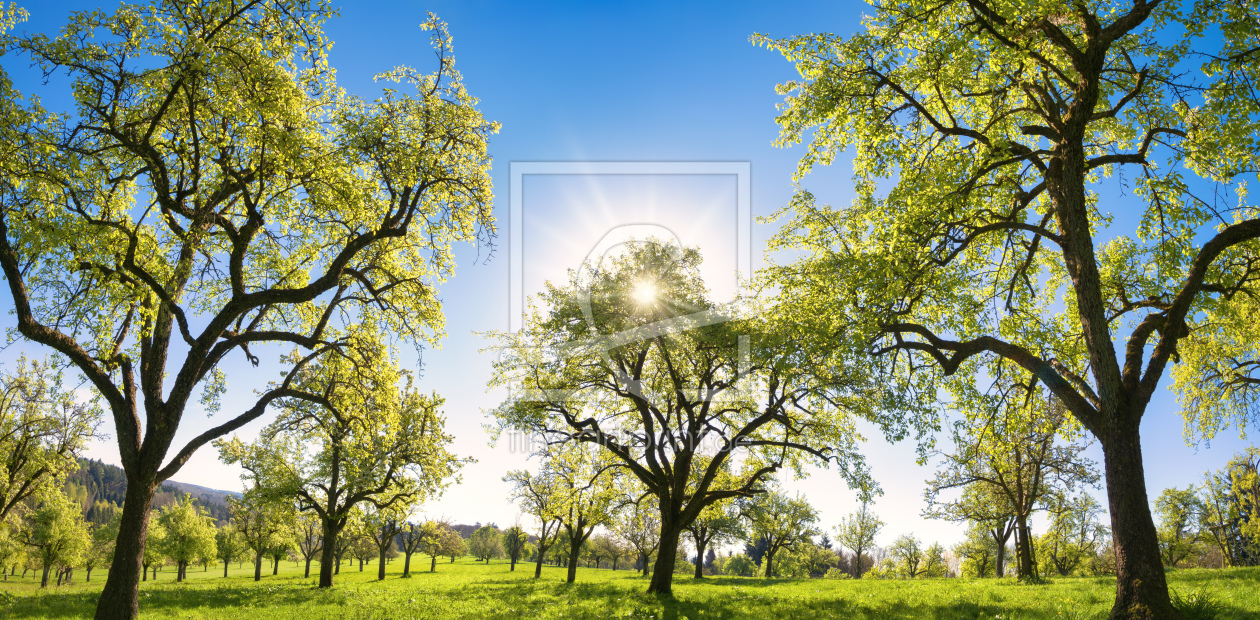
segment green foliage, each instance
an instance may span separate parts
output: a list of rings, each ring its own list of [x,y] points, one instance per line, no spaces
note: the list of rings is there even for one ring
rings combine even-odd
[[[811,539],[819,533],[816,525],[818,518],[817,511],[802,497],[790,498],[779,490],[758,494],[744,506],[743,512],[749,522],[750,533],[755,537],[762,537],[767,541],[762,563],[766,575],[772,577],[778,574],[774,565],[775,555],[782,549],[790,550],[803,545],[812,545]]]
[[[899,574],[907,578],[913,579],[924,573],[925,567],[926,554],[921,542],[912,534],[904,534],[895,540],[889,549],[890,556],[896,563],[896,568]]]
[[[473,532],[468,541],[468,552],[477,559],[486,561],[496,558],[504,557],[503,534],[498,528],[491,525],[486,525]]]
[[[988,529],[982,524],[972,523],[968,529],[964,540],[954,547],[954,553],[963,559],[960,568],[961,576],[968,578],[980,578],[993,576],[996,561],[997,549],[997,543],[990,535]]]
[[[189,564],[197,561],[202,558],[213,558],[217,556],[216,529],[213,519],[188,496],[184,496],[181,500],[160,510],[157,520],[165,530],[165,535],[159,546],[161,552],[178,565],[180,569],[179,579],[183,578],[183,569]]]
[[[1171,599],[1174,607],[1183,614],[1186,620],[1214,620],[1225,611],[1225,607],[1211,595],[1201,590],[1191,591],[1183,596],[1179,591],[1171,590]]]
[[[860,578],[865,568],[863,556],[872,548],[875,538],[885,524],[870,508],[869,502],[863,502],[860,508],[853,513],[844,517],[836,528],[837,542],[841,545],[853,551],[854,555],[854,576]]]
[[[66,476],[79,468],[78,459],[88,440],[94,436],[100,419],[100,408],[97,402],[80,403],[73,390],[63,387],[63,372],[54,369],[54,364],[48,361],[29,361],[24,355],[18,358],[15,370],[0,373],[0,467],[6,474],[0,477],[0,521],[5,520],[22,502],[42,499],[46,493],[58,493],[57,485],[64,482]]]
[[[747,555],[740,553],[728,557],[721,563],[721,572],[726,575],[743,576],[747,577],[756,574],[758,566]]]
[[[1164,489],[1155,502],[1155,515],[1159,522],[1158,536],[1165,566],[1177,567],[1179,563],[1196,553],[1200,539],[1200,533],[1197,528],[1198,517],[1204,510],[1193,484],[1184,489],[1172,488]]]
[[[80,564],[90,545],[90,536],[79,505],[59,493],[47,494],[37,508],[29,512],[20,531],[23,542],[32,549],[32,559],[37,560],[43,571],[42,586],[47,586],[49,570],[61,566],[72,566]]]

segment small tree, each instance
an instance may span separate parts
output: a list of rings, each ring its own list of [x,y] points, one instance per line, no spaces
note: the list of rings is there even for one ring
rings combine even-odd
[[[948,576],[948,566],[946,562],[944,547],[939,543],[934,543],[923,552],[923,568],[921,572],[922,576],[931,578]]]
[[[251,489],[240,497],[229,497],[227,501],[238,532],[245,546],[252,554],[255,581],[261,581],[263,558],[272,548],[281,543],[285,537],[284,529],[294,516],[286,506],[262,501]]]
[[[224,563],[224,578],[228,576],[230,562],[239,559],[247,550],[244,538],[235,523],[229,522],[217,531],[215,536],[216,544],[216,558]]]
[[[837,542],[841,545],[852,550],[854,554],[852,569],[855,578],[861,578],[865,568],[863,556],[874,544],[874,539],[885,524],[871,511],[869,502],[864,501],[858,510],[850,515],[843,518],[836,528]]]
[[[304,578],[309,578],[312,559],[322,551],[323,543],[321,523],[315,515],[308,513],[300,513],[295,521],[292,536],[304,561]]]
[[[404,516],[410,507],[405,504],[396,504],[384,510],[369,508],[366,514],[366,533],[376,547],[378,558],[378,580],[385,580],[385,573],[386,555],[394,547],[396,537],[403,531]]]
[[[1189,556],[1195,553],[1201,540],[1200,533],[1196,527],[1199,515],[1203,512],[1203,507],[1194,486],[1190,485],[1184,489],[1172,488],[1165,489],[1155,501],[1155,515],[1159,525],[1157,531],[1162,559],[1166,566],[1175,567]]]
[[[1046,501],[1046,510],[1050,518],[1046,532],[1038,539],[1038,556],[1047,560],[1059,575],[1067,576],[1096,556],[1107,536],[1106,527],[1098,520],[1102,508],[1090,494],[1083,494],[1070,498],[1063,494],[1057,494]]]
[[[22,532],[24,543],[34,551],[33,557],[39,560],[42,570],[40,588],[48,587],[50,569],[58,565],[71,565],[81,560],[90,543],[87,525],[83,522],[81,507],[63,494],[53,492],[46,495],[37,508],[30,512]]]
[[[197,506],[189,495],[185,494],[175,502],[162,508],[159,513],[158,522],[165,529],[165,536],[161,544],[161,551],[177,565],[177,581],[184,581],[188,564],[202,557],[215,557],[216,534],[214,521],[203,508]]]
[[[418,539],[418,550],[431,558],[430,572],[435,572],[437,557],[450,556],[453,562],[455,556],[464,553],[464,542],[461,536],[456,532],[445,522],[429,520],[419,526]]]
[[[965,540],[956,545],[954,549],[956,555],[963,558],[961,572],[963,576],[982,578],[986,576],[994,565],[997,553],[997,547],[986,526],[979,523],[972,523],[967,531]]]
[[[733,500],[713,504],[705,508],[686,529],[690,533],[695,550],[695,567],[694,578],[701,579],[704,575],[704,554],[714,546],[732,542],[744,535],[736,504]]]
[[[91,543],[84,560],[85,576],[85,581],[90,583],[92,570],[97,566],[102,564],[107,566],[111,563],[116,539],[118,533],[120,513],[115,512],[111,518],[106,522],[93,528],[91,532]],[[1,561],[0,566],[4,566]]]
[[[755,536],[763,538],[766,544],[762,562],[766,577],[774,577],[774,557],[781,549],[789,549],[801,543],[810,543],[811,538],[819,533],[815,525],[818,519],[817,511],[803,498],[790,498],[777,490],[758,495],[746,502],[743,511],[749,522],[751,533]]]
[[[897,564],[898,569],[905,577],[913,579],[921,574],[925,555],[920,541],[912,534],[904,534],[896,539],[889,550],[890,556]]]
[[[560,479],[555,470],[544,466],[536,476],[525,470],[510,471],[503,479],[512,486],[511,499],[520,503],[523,512],[535,518],[539,523],[536,553],[535,579],[540,577],[545,556],[555,541],[561,527],[560,512],[562,498],[560,486]]]
[[[649,565],[659,546],[660,536],[659,511],[652,504],[655,498],[648,496],[640,496],[628,502],[619,509],[614,511],[611,526],[612,530],[634,550],[638,559],[638,565],[644,577],[649,575]]]
[[[487,563],[493,558],[503,557],[504,553],[502,534],[496,526],[486,525],[473,532],[469,539],[469,552],[479,561],[483,560]]]
[[[514,571],[516,563],[520,558],[528,542],[528,535],[518,524],[503,532],[502,539],[502,547],[510,560],[510,571]]]

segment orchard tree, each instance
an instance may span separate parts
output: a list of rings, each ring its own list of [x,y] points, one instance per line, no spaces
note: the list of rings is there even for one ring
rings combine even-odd
[[[304,578],[309,578],[312,559],[321,552],[323,545],[322,526],[316,515],[309,513],[299,513],[293,525],[293,532],[292,536],[303,559],[305,564]]]
[[[704,559],[706,550],[711,551],[714,547],[734,542],[745,534],[739,518],[738,508],[734,500],[712,504],[704,509],[686,529],[691,536],[695,552],[695,579],[703,579]]]
[[[817,511],[802,497],[791,498],[779,490],[761,494],[746,502],[741,511],[749,523],[749,530],[752,535],[765,540],[765,549],[762,559],[765,577],[774,577],[774,557],[781,550],[794,548],[803,544],[812,544],[811,538],[819,533],[815,525],[818,520]]]
[[[243,536],[235,523],[229,522],[215,533],[216,547],[216,558],[224,563],[224,578],[228,577],[228,573],[230,562],[239,558],[247,549]]]
[[[502,532],[502,548],[510,560],[510,571],[514,571],[516,563],[521,557],[528,544],[528,534],[518,524]]]
[[[965,539],[954,547],[954,553],[961,558],[960,576],[982,578],[990,571],[990,566],[995,566],[995,561],[999,551],[995,540],[990,534],[987,524],[973,522],[967,530]],[[1001,571],[995,571],[995,576],[1001,577]]]
[[[227,501],[232,515],[232,519],[245,546],[252,554],[255,581],[261,581],[262,561],[265,555],[276,545],[283,544],[287,536],[286,528],[295,516],[290,508],[286,505],[265,500],[254,489],[250,489],[241,497],[229,497]]]
[[[885,524],[870,508],[870,503],[864,501],[857,511],[843,518],[836,528],[837,543],[853,551],[854,555],[853,565],[853,576],[860,579],[864,571],[863,554],[873,548],[875,538]]]
[[[185,494],[173,503],[161,508],[159,512],[158,521],[165,530],[165,537],[160,548],[161,552],[177,564],[177,581],[184,581],[188,564],[202,557],[214,557],[216,553],[216,534],[214,520],[203,507],[197,506],[189,495]]]
[[[1007,544],[1014,532],[1017,525],[1015,514],[1006,496],[999,488],[984,484],[972,484],[964,487],[960,496],[950,501],[942,501],[929,485],[926,495],[928,500],[922,515],[929,518],[945,519],[955,522],[967,522],[978,526],[982,526],[992,540],[995,551],[994,563],[995,575],[999,577],[1005,574]]]
[[[468,549],[470,554],[479,561],[483,560],[488,564],[491,559],[504,556],[502,533],[495,525],[485,525],[473,532],[470,536],[468,542]]]
[[[275,421],[263,429],[252,445],[235,438],[215,442],[223,461],[242,465],[244,479],[252,484],[256,494],[272,502],[292,503],[299,511],[317,514],[321,527],[320,588],[331,587],[338,562],[336,542],[357,506],[370,506],[373,512],[402,509],[436,495],[451,481],[464,462],[446,450],[453,438],[447,434],[441,408],[444,400],[435,394],[422,394],[412,385],[412,374],[398,368],[396,356],[378,334],[353,327],[346,336],[346,344],[290,376],[286,395],[275,402],[280,411]]]
[[[1073,498],[1060,493],[1048,498],[1046,505],[1049,521],[1045,534],[1038,539],[1038,556],[1046,559],[1061,576],[1068,576],[1098,554],[1099,548],[1107,536],[1106,528],[1098,521],[1101,507],[1091,495],[1083,493]]]
[[[40,588],[48,587],[50,569],[58,565],[71,565],[82,559],[90,544],[88,529],[82,518],[81,507],[60,492],[48,492],[38,507],[28,513],[24,527],[20,530],[23,541],[32,551],[32,557],[39,561],[42,571]]]
[[[1155,501],[1155,514],[1159,521],[1158,533],[1162,556],[1165,566],[1176,567],[1188,557],[1195,553],[1200,542],[1200,533],[1197,528],[1199,515],[1204,511],[1194,486],[1191,485],[1184,489],[1173,487],[1164,490]]]
[[[100,408],[94,403],[78,403],[73,391],[63,388],[63,373],[55,371],[49,362],[29,361],[21,355],[13,371],[0,373],[0,521],[4,520],[23,502],[39,497],[43,491],[52,490],[64,480],[64,476],[77,470],[78,462],[88,439],[93,438],[100,419]]]
[[[1037,579],[1028,517],[1049,497],[1098,480],[1091,461],[1082,455],[1086,446],[1078,438],[1068,412],[1043,390],[997,381],[1003,389],[982,393],[973,386],[959,386],[955,405],[965,415],[953,425],[953,452],[939,453],[941,463],[927,487],[925,516],[943,516],[954,520],[977,519],[987,510],[990,521],[1000,523],[1008,514],[1014,523],[1019,579]],[[965,489],[957,499],[946,501],[939,500],[941,491]],[[975,501],[992,502],[986,506],[976,506]],[[967,493],[967,487],[982,487]]]
[[[256,365],[271,343],[297,346],[315,356],[339,345],[333,327],[345,320],[373,321],[380,329],[417,342],[435,339],[443,325],[436,287],[453,269],[452,243],[492,233],[488,138],[498,127],[482,118],[455,69],[445,25],[430,17],[438,61],[433,74],[401,66],[376,77],[390,85],[373,101],[339,89],[327,57],[331,43],[322,27],[334,10],[326,3],[303,0],[210,0],[194,3],[154,0],[105,11],[75,12],[58,36],[5,34],[2,49],[29,59],[44,76],[67,74],[72,108],[64,112],[45,111],[39,99],[18,93],[7,75],[0,75],[1,118],[0,260],[21,335],[65,355],[98,391],[109,409],[128,486],[115,560],[97,606],[97,618],[134,618],[138,613],[137,591],[148,508],[158,485],[175,474],[198,448],[261,417],[270,401],[285,395],[286,383],[261,393],[255,405],[173,447],[188,407],[201,394],[212,410],[227,387],[223,361],[233,353]],[[9,5],[5,22],[10,28],[19,16]]]
[[[453,562],[456,555],[462,555],[464,551],[464,542],[461,536],[445,522],[430,520],[420,526],[418,539],[419,543],[418,550],[431,558],[430,572],[435,572],[437,557],[450,556]]]
[[[906,577],[913,579],[921,574],[925,556],[925,552],[920,541],[912,534],[904,534],[896,539],[889,549],[889,555],[896,563],[898,568]]]
[[[536,552],[535,578],[540,578],[542,566],[547,552],[555,542],[561,527],[560,511],[562,498],[560,484],[561,480],[554,469],[544,465],[537,474],[532,474],[526,470],[512,470],[503,479],[512,486],[510,498],[520,503],[522,512],[531,516],[539,522]]]
[[[410,510],[410,506],[402,503],[396,503],[386,508],[381,509],[368,504],[365,511],[366,533],[375,546],[378,553],[378,580],[385,580],[386,553],[393,547],[399,534],[403,531],[406,513]]]
[[[660,542],[660,532],[659,511],[652,503],[653,497],[641,495],[630,498],[613,511],[609,527],[634,550],[638,558],[638,564],[643,576],[649,576],[649,565],[653,556],[657,554]]]
[[[1201,487],[1200,505],[1202,509],[1200,516],[1201,529],[1210,533],[1212,539],[1230,566],[1243,566],[1252,565],[1260,561],[1260,524],[1250,516],[1260,504],[1260,448],[1253,446],[1234,456],[1223,469],[1213,472],[1208,472]]]
[[[811,34],[778,40],[756,36],[794,62],[801,78],[779,87],[787,98],[779,113],[782,146],[808,141],[795,178],[847,151],[851,155],[857,196],[845,207],[824,206],[803,188],[786,211],[790,221],[769,247],[793,257],[769,272],[784,301],[779,317],[823,360],[847,354],[850,341],[868,347],[861,359],[914,386],[923,399],[945,394],[942,383],[967,383],[1002,372],[1019,373],[1046,386],[1102,447],[1118,577],[1112,618],[1174,618],[1145,484],[1140,437],[1141,421],[1171,361],[1184,365],[1173,375],[1177,390],[1203,406],[1186,408],[1188,421],[1223,406],[1213,387],[1256,368],[1257,348],[1250,308],[1255,303],[1258,214],[1235,184],[1259,169],[1255,144],[1260,108],[1254,89],[1260,33],[1250,2],[1168,2],[1161,0],[1094,0],[1072,4],[997,0],[879,1],[854,35]],[[1103,179],[1117,175],[1133,193],[1118,200]],[[1131,235],[1112,225],[1111,212],[1133,213]],[[1198,428],[1210,436],[1223,418],[1210,414]]]
[[[92,570],[99,565],[109,566],[112,561],[117,534],[119,529],[120,513],[114,512],[112,517],[106,522],[91,528],[90,532],[91,540],[84,559],[85,581],[90,583]]]
[[[865,488],[871,485],[853,425],[859,415],[873,416],[883,402],[875,389],[852,390],[851,385],[874,385],[843,374],[824,388],[808,388],[798,367],[805,362],[789,333],[772,331],[758,318],[737,318],[737,308],[722,307],[710,300],[699,274],[700,252],[650,238],[624,244],[625,252],[573,270],[564,287],[547,286],[521,331],[498,335],[504,353],[496,364],[491,386],[512,388],[515,394],[494,411],[501,430],[514,429],[553,444],[566,442],[596,445],[611,455],[659,500],[660,547],[648,592],[670,594],[680,536],[708,505],[761,492],[763,482],[781,467],[801,473],[806,463],[836,467],[852,487]],[[849,365],[830,367],[835,374],[862,368]]]

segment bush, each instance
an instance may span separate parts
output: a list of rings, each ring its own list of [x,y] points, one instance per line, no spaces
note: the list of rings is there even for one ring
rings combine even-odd
[[[827,579],[852,579],[852,575],[847,572],[836,567],[831,567],[824,576]]]

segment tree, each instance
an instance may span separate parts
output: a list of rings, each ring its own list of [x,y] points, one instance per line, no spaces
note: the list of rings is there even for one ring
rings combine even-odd
[[[637,555],[639,568],[645,577],[649,575],[649,564],[659,548],[660,536],[659,509],[652,505],[651,497],[639,496],[625,502],[619,509],[614,511],[610,527],[621,539],[627,542]]]
[[[1163,562],[1167,566],[1175,567],[1189,556],[1195,552],[1200,540],[1197,528],[1198,515],[1202,512],[1202,507],[1194,486],[1190,485],[1184,490],[1173,487],[1164,490],[1155,501],[1155,514],[1159,521],[1158,533]]]
[[[237,526],[230,522],[217,530],[215,537],[216,543],[216,558],[224,563],[224,578],[228,577],[229,563],[235,559],[239,558],[247,548],[243,537]]]
[[[851,486],[865,488],[871,484],[852,425],[858,414],[881,420],[873,412],[881,401],[873,389],[857,392],[848,387],[859,383],[843,375],[821,390],[801,382],[797,366],[804,363],[789,333],[768,330],[760,318],[735,318],[735,308],[722,307],[708,299],[699,271],[700,252],[652,239],[626,243],[623,255],[573,270],[565,287],[550,286],[537,299],[539,307],[514,334],[497,334],[504,353],[495,364],[491,387],[514,387],[514,394],[494,411],[500,430],[512,429],[553,442],[585,443],[602,448],[659,500],[660,547],[648,592],[670,594],[680,536],[705,508],[715,503],[762,492],[762,483],[783,466],[800,473],[806,461],[827,467],[834,463]],[[741,470],[732,472],[730,462],[741,462]],[[853,366],[832,366],[839,373]]]
[[[91,528],[90,532],[91,540],[84,559],[85,581],[90,583],[92,570],[98,565],[103,564],[107,566],[112,562],[115,541],[118,533],[120,513],[114,512],[112,517],[106,522]]]
[[[765,539],[766,545],[762,563],[767,577],[774,577],[774,557],[781,549],[791,549],[802,543],[811,543],[811,538],[818,533],[816,525],[818,518],[816,510],[804,498],[790,498],[778,490],[756,496],[753,500],[747,502],[743,510],[749,522],[749,529],[755,535]]]
[[[369,509],[366,514],[367,534],[374,544],[378,553],[378,580],[385,580],[386,553],[394,546],[396,537],[403,531],[405,515],[410,507],[396,504],[386,509]]]
[[[939,543],[934,543],[924,551],[922,576],[931,578],[942,577],[948,576],[948,567],[945,556],[945,548]]]
[[[4,76],[4,188],[0,212],[0,260],[22,336],[63,353],[100,393],[110,409],[128,486],[116,558],[97,608],[97,618],[132,618],[138,613],[137,592],[147,509],[158,485],[176,472],[199,447],[256,419],[281,392],[269,389],[254,406],[169,452],[190,399],[204,386],[211,402],[227,388],[220,361],[237,350],[253,363],[265,343],[288,343],[316,353],[335,345],[326,331],[344,318],[372,321],[408,340],[433,340],[443,327],[435,286],[453,270],[452,242],[491,234],[488,138],[498,127],[484,120],[453,67],[449,37],[442,22],[429,18],[439,65],[432,75],[400,66],[379,78],[404,84],[369,102],[338,89],[326,56],[331,43],[321,28],[333,9],[303,0],[265,0],[243,6],[228,0],[189,4],[162,2],[74,14],[59,36],[5,34],[4,47],[27,55],[44,75],[67,72],[75,104],[69,113],[55,114],[17,92]]]
[[[82,519],[81,507],[59,492],[47,493],[38,507],[29,512],[26,525],[20,530],[26,545],[33,549],[42,569],[41,588],[48,587],[50,569],[59,565],[72,565],[80,560],[90,545],[88,530]]]
[[[1082,484],[1094,484],[1098,478],[1091,461],[1082,455],[1086,445],[1076,440],[1068,413],[1050,396],[1032,386],[1013,385],[999,379],[997,390],[982,394],[972,386],[960,387],[956,406],[965,414],[954,425],[954,452],[939,454],[943,462],[927,486],[925,516],[942,516],[956,520],[983,520],[1000,525],[1008,515],[1014,523],[1019,579],[1037,579],[1029,518],[1045,498],[1056,492],[1066,492]],[[970,486],[985,487],[951,502],[938,501],[941,491]]]
[[[923,517],[947,519],[956,522],[967,522],[983,527],[992,541],[995,552],[993,565],[995,576],[1000,577],[1005,574],[1007,544],[1016,529],[1017,524],[1014,512],[1006,496],[999,488],[986,484],[972,484],[963,488],[962,494],[955,501],[940,501],[939,495],[933,493],[930,485],[926,494],[928,505],[923,512]]]
[[[885,524],[880,518],[871,511],[869,502],[864,501],[858,510],[843,518],[836,528],[837,542],[841,545],[852,550],[854,554],[853,567],[854,578],[861,578],[864,571],[863,554],[873,546],[875,538]]]
[[[50,362],[29,361],[21,355],[14,371],[0,373],[0,493],[0,521],[5,520],[21,502],[38,499],[44,491],[56,492],[54,487],[64,481],[64,476],[76,470],[87,440],[94,436],[100,419],[100,408],[94,403],[78,403],[72,390],[63,389],[63,373],[54,371]]]
[[[370,505],[374,511],[387,511],[409,506],[439,493],[465,462],[447,451],[452,438],[447,432],[441,410],[444,400],[435,394],[421,394],[412,384],[412,375],[398,367],[396,356],[384,343],[381,334],[352,328],[345,346],[291,376],[289,391],[275,403],[281,410],[274,422],[263,429],[254,443],[246,444],[238,438],[215,441],[224,462],[242,464],[243,476],[267,501],[292,503],[299,511],[316,513],[321,524],[320,588],[331,587],[336,563],[336,541],[358,505]]]
[[[972,0],[933,4],[904,0],[879,4],[853,36],[807,35],[778,40],[756,37],[794,62],[801,78],[782,86],[781,145],[810,140],[796,178],[851,149],[858,199],[844,208],[821,207],[804,189],[793,199],[790,222],[770,249],[790,248],[793,263],[773,272],[786,304],[782,318],[798,325],[801,341],[853,340],[932,399],[939,393],[927,385],[996,374],[979,361],[1038,377],[1101,444],[1117,562],[1117,595],[1111,617],[1178,617],[1169,600],[1145,486],[1139,430],[1143,415],[1170,362],[1180,360],[1185,370],[1173,373],[1179,390],[1202,391],[1207,409],[1219,407],[1222,399],[1211,398],[1206,361],[1251,360],[1256,338],[1230,339],[1227,331],[1251,329],[1255,321],[1234,321],[1252,302],[1251,259],[1260,225],[1241,190],[1238,201],[1199,197],[1224,193],[1256,168],[1253,141],[1260,106],[1248,86],[1257,73],[1255,13],[1246,3],[1175,3],[1141,0],[1107,0],[1072,6]],[[1136,235],[1094,239],[1110,220],[1098,193],[1104,177],[1131,172]],[[1222,354],[1212,343],[1240,342],[1240,358]]]
[[[177,567],[177,581],[181,581],[185,578],[187,565],[201,557],[214,557],[216,553],[216,530],[213,518],[202,508],[196,505],[191,497],[185,494],[174,503],[162,507],[159,513],[158,521],[165,530],[165,535],[160,548],[161,552],[175,562]]]
[[[323,547],[322,526],[317,517],[310,513],[299,513],[294,524],[292,536],[304,561],[305,568],[304,577],[309,579],[311,562],[315,555],[321,553]]]
[[[163,551],[166,532],[165,528],[160,522],[150,519],[146,536],[147,543],[142,558],[143,579],[147,580],[150,568],[152,568],[152,578],[156,581],[158,568],[167,561]]]
[[[990,534],[987,524],[973,522],[967,530],[965,539],[954,547],[955,554],[964,559],[960,568],[960,574],[964,576],[982,578],[987,576],[991,566],[995,566],[995,561],[999,551],[995,540]],[[995,569],[994,574],[999,577],[1003,574]]]
[[[1254,507],[1260,505],[1260,478],[1257,474],[1260,469],[1260,449],[1250,446],[1244,453],[1235,455],[1222,470],[1207,473],[1201,489],[1200,505],[1203,511],[1200,516],[1201,531],[1208,532],[1229,566],[1246,566],[1260,563],[1260,539],[1255,528]]]
[[[561,500],[560,478],[554,469],[543,466],[536,476],[525,470],[514,470],[505,475],[504,481],[509,483],[512,489],[510,499],[520,503],[522,512],[531,516],[539,522],[536,556],[535,578],[540,578],[543,562],[547,552],[555,541],[561,526],[560,516]]]
[[[1046,533],[1038,540],[1039,557],[1048,559],[1056,571],[1063,576],[1070,575],[1088,559],[1094,558],[1097,554],[1099,545],[1106,539],[1106,528],[1097,520],[1102,508],[1091,495],[1085,494],[1070,498],[1060,493],[1049,498],[1047,504],[1050,520]]]
[[[516,563],[520,558],[528,543],[528,535],[518,524],[503,532],[501,546],[510,560],[510,571],[514,571]]]
[[[889,550],[890,557],[895,561],[900,572],[912,580],[923,572],[921,568],[925,558],[925,551],[922,547],[921,542],[912,534],[904,534],[896,539]]]
[[[231,497],[227,499],[232,518],[245,547],[253,554],[254,580],[260,582],[263,558],[276,544],[282,544],[285,537],[284,529],[294,516],[286,505],[265,501],[253,489],[249,489],[242,497]]]
[[[431,557],[431,563],[430,572],[435,572],[437,557],[452,556],[452,562],[456,554],[462,554],[464,546],[463,539],[447,523],[430,520],[421,525],[418,538],[419,542],[418,550]]]
[[[686,529],[690,533],[695,550],[695,578],[699,579],[704,577],[703,569],[705,565],[704,556],[706,550],[712,551],[713,546],[732,542],[744,535],[735,503],[731,501],[716,503],[706,507]]]
[[[469,538],[468,547],[470,553],[478,560],[483,560],[488,564],[491,558],[503,557],[504,553],[502,534],[494,525],[486,525],[474,531]]]

